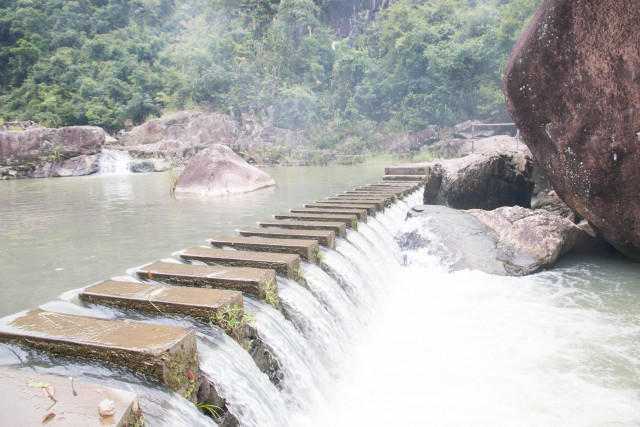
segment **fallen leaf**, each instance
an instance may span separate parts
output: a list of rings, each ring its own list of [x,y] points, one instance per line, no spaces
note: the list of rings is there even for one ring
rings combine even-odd
[[[166,327],[159,327],[155,329],[154,330],[154,331],[159,332],[159,331],[163,331],[167,329]]]
[[[37,388],[42,388],[50,386],[50,383],[42,382],[31,381],[26,384],[30,387]]]
[[[44,395],[55,401],[54,394],[55,396],[55,389],[54,387],[49,385],[42,388]]]
[[[187,376],[188,376],[190,380],[195,380],[195,377],[193,373],[189,370],[187,370]]]
[[[152,280],[153,280],[152,274],[151,271],[148,271],[147,274],[149,279]]]
[[[56,414],[52,412],[50,412],[44,416],[42,420],[42,424],[46,424],[55,418]]]

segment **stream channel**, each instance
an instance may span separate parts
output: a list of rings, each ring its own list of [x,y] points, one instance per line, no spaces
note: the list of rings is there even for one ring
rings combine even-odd
[[[497,426],[640,426],[640,266],[613,254],[567,256],[554,269],[526,277],[501,277],[468,270],[451,272],[457,255],[439,243],[424,218],[405,218],[410,205],[420,203],[421,194],[414,193],[338,240],[336,250],[322,249],[326,270],[304,262],[302,267],[310,290],[283,278],[278,279],[280,297],[292,320],[262,302],[245,297],[245,306],[253,313],[257,331],[279,361],[283,377],[279,388],[273,385],[241,347],[214,326],[198,325],[198,350],[202,370],[211,377],[236,417],[245,426],[347,426],[372,425]],[[171,254],[185,247],[207,244],[205,239],[226,234],[296,206],[379,179],[383,172],[380,166],[266,169],[278,183],[276,188],[210,201],[177,201],[169,198],[167,174],[129,174],[0,182],[0,317],[39,306],[45,310],[117,319],[132,316],[114,309],[83,305],[77,300],[78,288],[112,277],[123,277],[129,268],[159,259],[175,259]],[[55,357],[11,345],[0,345],[0,365],[63,375],[135,391],[150,426],[213,425],[182,397],[143,381],[128,372],[98,364]],[[416,229],[430,242],[426,248],[402,250],[395,237]],[[194,324],[184,319],[139,316],[135,320],[186,326]]]

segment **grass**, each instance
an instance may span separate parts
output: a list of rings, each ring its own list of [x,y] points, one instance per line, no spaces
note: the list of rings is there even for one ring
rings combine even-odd
[[[254,313],[248,314],[244,308],[236,304],[232,306],[226,306],[217,310],[209,319],[211,324],[215,324],[222,328],[226,333],[238,341],[241,341],[240,331],[254,321],[253,318]]]
[[[323,256],[322,252],[318,252],[317,257],[318,262],[321,266],[324,261],[324,254]]]
[[[266,303],[271,305],[276,308],[278,308],[280,304],[279,296],[277,291],[277,287],[276,283],[272,283],[274,279],[269,279],[266,284],[265,295],[264,299]]]
[[[180,174],[180,173],[177,169],[177,165],[173,163],[172,162],[168,170],[169,188],[170,195],[173,196],[175,195],[175,191],[176,187]]]
[[[200,409],[206,410],[212,417],[213,418],[218,418],[220,417],[223,410],[219,406],[205,403],[201,402],[196,405]]]

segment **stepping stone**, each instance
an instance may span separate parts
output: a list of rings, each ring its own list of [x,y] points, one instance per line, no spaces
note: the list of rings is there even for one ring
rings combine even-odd
[[[258,226],[267,228],[270,227],[281,228],[307,230],[331,230],[339,237],[346,237],[346,224],[342,222],[331,222],[309,221],[281,220],[276,219],[274,220],[259,221]]]
[[[365,196],[369,198],[377,198],[384,197],[385,199],[389,199],[393,202],[397,199],[403,197],[402,192],[390,192],[359,190],[351,190],[339,195],[342,196]]]
[[[319,251],[319,246],[316,240],[279,239],[252,237],[243,237],[223,236],[212,239],[210,243],[214,246],[222,247],[226,246],[238,249],[244,249],[256,251],[261,251],[281,253],[289,253],[296,254],[310,262],[317,264],[318,262],[317,256]]]
[[[367,203],[374,204],[377,210],[383,210],[386,205],[389,204],[385,199],[374,198],[366,197],[368,198],[357,196],[344,196],[342,197],[338,196],[330,197],[326,199],[320,200],[317,202],[342,202],[346,204],[356,204]]]
[[[196,351],[195,330],[179,327],[137,322],[128,322],[49,312],[37,309],[32,311],[4,318],[8,322],[0,326],[0,341],[14,343],[61,355],[98,360],[124,367],[160,382],[181,395],[188,395],[191,400],[195,400],[197,393],[190,393],[189,390],[198,390],[201,379]]]
[[[106,421],[109,425],[118,426],[133,425],[140,421],[134,409],[138,407],[138,399],[136,393],[74,379],[73,384],[69,377],[37,373],[30,370],[20,370],[0,367],[0,393],[3,397],[0,401],[0,409],[5,426],[39,426],[44,424],[76,426],[103,427]],[[100,416],[97,407],[104,400],[114,401],[114,415],[104,418]],[[53,401],[44,392],[43,386],[51,386],[55,392],[54,397],[57,402],[52,408]],[[47,424],[43,421],[48,413],[55,414]]]
[[[375,183],[369,185],[373,187],[384,188],[418,188],[421,184],[415,181],[383,181],[381,182]]]
[[[428,168],[427,166],[419,165],[401,165],[395,166],[385,168],[385,175],[420,175],[423,177],[426,175]]]
[[[423,175],[386,175],[382,177],[383,181],[416,181],[421,182],[425,180],[425,176]]]
[[[277,286],[274,270],[243,267],[211,266],[207,266],[161,262],[156,262],[140,268],[137,272],[138,276],[144,279],[153,280],[194,287],[233,289],[261,299],[265,299],[265,292],[270,288]]]
[[[312,239],[318,241],[318,243],[331,249],[335,249],[335,233],[330,230],[301,230],[293,229],[271,228],[262,228],[248,227],[238,231],[242,236],[253,237],[281,238],[286,239]]]
[[[399,196],[404,196],[412,191],[411,189],[403,187],[360,187],[350,191],[365,192],[379,193],[388,194],[393,194]]]
[[[193,247],[181,253],[180,257],[185,260],[195,260],[209,264],[215,264],[232,266],[271,269],[275,270],[277,273],[294,280],[298,278],[298,274],[300,267],[300,256],[293,254],[286,254],[276,253],[227,250],[215,248],[197,247]],[[344,224],[340,224],[344,228]]]
[[[368,213],[366,209],[358,208],[295,208],[290,211],[296,213],[307,213],[330,214],[341,214],[356,215],[359,221],[366,222]]]
[[[173,286],[109,280],[88,287],[79,294],[81,299],[90,303],[111,305],[143,312],[180,314],[190,316],[208,323],[212,314],[224,307],[243,306],[242,293],[237,291]]]
[[[352,204],[339,202],[337,203],[329,201],[319,201],[317,202],[305,204],[305,207],[312,208],[338,208],[361,209],[366,209],[369,216],[375,216],[377,209],[378,204],[372,203],[354,203]]]
[[[356,215],[346,214],[326,214],[296,213],[290,212],[292,213],[280,213],[273,216],[277,219],[286,219],[310,221],[316,221],[343,222],[347,226],[357,230],[357,224],[358,218]]]

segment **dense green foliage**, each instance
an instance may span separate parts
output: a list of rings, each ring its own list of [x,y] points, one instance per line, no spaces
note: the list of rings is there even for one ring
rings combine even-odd
[[[430,124],[447,125],[470,118],[506,119],[500,83],[510,49],[541,0],[399,0],[348,39],[336,40],[330,22],[321,22],[328,9],[346,0],[0,0],[0,115],[4,120],[31,119],[51,125],[94,124],[112,131],[170,111],[201,106],[234,114],[245,112],[271,117],[278,126],[305,129],[317,146],[328,148],[340,143],[376,147],[376,130],[416,131]]]

